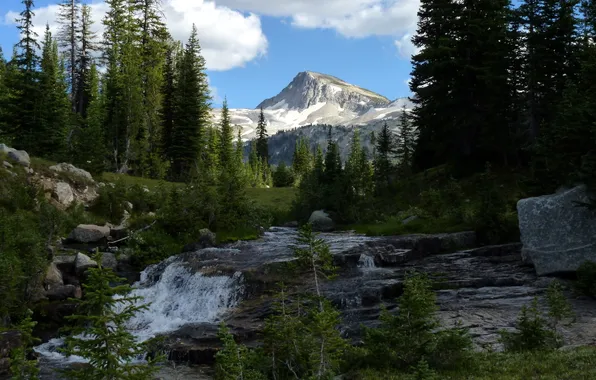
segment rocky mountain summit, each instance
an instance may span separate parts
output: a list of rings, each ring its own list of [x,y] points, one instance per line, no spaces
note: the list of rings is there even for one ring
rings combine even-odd
[[[402,107],[411,108],[411,102],[406,98],[400,98],[393,101],[377,93],[349,83],[334,76],[310,71],[305,71],[297,74],[287,86],[278,94],[261,102],[255,109],[230,109],[231,122],[240,128],[245,139],[250,139],[254,137],[259,115],[262,107],[268,123],[268,129],[270,136],[277,132],[310,125],[323,124],[336,126],[343,125],[352,125],[363,126],[382,120],[395,121],[402,111]],[[219,122],[221,110],[216,108],[213,112],[214,122]]]

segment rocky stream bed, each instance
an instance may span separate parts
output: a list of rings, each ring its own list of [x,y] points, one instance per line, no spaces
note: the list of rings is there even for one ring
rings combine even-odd
[[[447,326],[459,322],[469,328],[477,347],[499,348],[497,332],[501,329],[512,329],[521,307],[544,293],[552,278],[536,276],[534,268],[521,260],[521,243],[477,248],[474,233],[464,232],[455,234],[417,235],[394,237],[367,237],[351,233],[325,233],[320,235],[330,246],[340,273],[337,278],[324,284],[324,293],[342,311],[343,319],[342,331],[346,337],[358,341],[361,324],[375,326],[382,304],[393,310],[396,306],[395,300],[401,294],[403,278],[410,269],[427,273],[435,280],[441,319]],[[217,248],[207,248],[174,256],[143,271],[134,292],[145,297],[145,302],[152,302],[149,310],[137,316],[128,327],[141,341],[156,335],[165,335],[171,361],[179,367],[164,369],[159,377],[165,379],[209,379],[209,372],[199,367],[191,368],[187,365],[210,365],[219,344],[216,335],[219,322],[225,320],[242,343],[256,345],[271,303],[270,290],[274,290],[278,281],[284,281],[297,292],[312,287],[306,277],[288,275],[287,264],[293,260],[292,251],[297,231],[290,228],[271,228],[260,240],[236,243]],[[596,343],[596,304],[594,300],[570,297],[577,318],[574,324],[562,330],[567,345],[590,345]],[[67,360],[55,352],[61,340],[55,339],[36,347],[41,356],[44,379],[56,379],[51,369],[67,365],[76,359]]]

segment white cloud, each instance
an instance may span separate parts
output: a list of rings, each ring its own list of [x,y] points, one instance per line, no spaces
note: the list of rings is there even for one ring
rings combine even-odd
[[[252,13],[247,15],[224,6],[216,5],[213,1],[199,0],[188,1],[184,0],[163,0],[163,10],[169,30],[174,38],[185,42],[188,38],[193,22],[197,27],[200,41],[207,68],[211,70],[227,70],[237,67],[242,67],[247,63],[267,53],[268,42],[261,28],[260,18]],[[57,4],[35,9],[34,25],[37,33],[42,37],[46,22],[50,24],[50,29],[54,34],[57,30],[56,15],[58,8]],[[109,7],[103,2],[96,2],[91,4],[95,30],[101,35],[103,29],[102,20]],[[5,14],[5,23],[13,23],[18,14],[12,11]]]
[[[420,0],[277,0],[217,0],[221,4],[236,9],[254,12],[265,15],[290,18],[293,26],[312,29],[316,28],[331,29],[346,37],[358,38],[372,36],[390,36],[396,38],[395,44],[400,56],[408,58],[416,51],[409,40],[415,31]]]
[[[408,33],[396,40],[395,39],[394,43],[398,51],[398,53],[401,57],[409,59],[411,56],[420,52],[420,48],[416,47],[411,41],[412,35]]]

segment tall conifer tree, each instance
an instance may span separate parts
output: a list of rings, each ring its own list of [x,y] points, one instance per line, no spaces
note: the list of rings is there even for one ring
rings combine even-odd
[[[67,59],[68,81],[71,99],[72,112],[77,112],[77,98],[76,94],[78,93],[77,86],[77,64],[76,64],[78,49],[77,32],[80,27],[80,0],[63,0],[59,5],[58,20],[60,27],[60,31],[58,35],[61,47],[64,48],[65,55]]]
[[[261,107],[260,111],[259,120],[257,126],[257,132],[256,130],[257,138],[257,147],[258,155],[260,159],[268,163],[269,160],[268,143],[267,124],[262,107]]]

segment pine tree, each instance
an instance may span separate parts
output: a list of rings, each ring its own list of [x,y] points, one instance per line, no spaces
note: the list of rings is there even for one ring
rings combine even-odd
[[[60,31],[58,37],[61,45],[65,50],[65,54],[67,58],[68,81],[71,98],[72,112],[77,112],[77,63],[76,65],[78,44],[77,35],[77,30],[79,29],[80,15],[80,0],[64,0],[59,4],[58,21],[60,25]]]
[[[40,113],[39,124],[37,130],[38,136],[43,137],[35,140],[35,151],[43,157],[59,160],[65,157],[66,151],[66,135],[71,123],[71,110],[67,92],[67,85],[63,73],[63,67],[59,59],[57,42],[53,38],[47,24],[44,39],[42,53],[39,89],[40,97]]]
[[[421,51],[412,57],[413,70],[411,74],[410,88],[414,95],[411,99],[415,106],[412,113],[414,125],[419,132],[419,138],[414,159],[414,166],[418,169],[425,169],[447,162],[450,152],[455,151],[453,132],[458,128],[452,115],[458,105],[452,92],[457,76],[457,67],[454,63],[457,54],[456,49],[457,34],[456,22],[459,15],[459,5],[452,0],[422,0],[418,12],[418,29],[411,42]]]
[[[170,152],[172,160],[172,178],[180,180],[187,179],[190,172],[201,157],[205,144],[205,131],[210,122],[210,97],[205,68],[205,61],[201,54],[201,50],[198,39],[196,26],[194,25],[178,66],[176,93],[175,98],[176,103],[173,132],[171,141]]]
[[[346,207],[343,211],[347,214],[346,218],[351,221],[357,221],[362,220],[363,216],[366,212],[366,202],[371,198],[371,187],[370,168],[367,161],[366,153],[362,146],[360,139],[360,131],[356,129],[353,133],[349,156],[347,160],[345,168],[346,194]]]
[[[36,40],[37,34],[33,29],[34,5],[33,0],[22,0],[25,7],[17,21],[21,37],[15,48],[14,64],[18,71],[18,75],[13,76],[9,82],[9,93],[13,94],[11,100],[15,102],[10,107],[12,112],[8,115],[11,119],[15,126],[14,136],[18,148],[30,151],[30,153],[35,154],[35,143],[38,138],[43,138],[37,131],[39,123],[39,93],[38,88],[39,74],[37,70],[39,62],[37,51],[40,47]]]
[[[165,159],[169,161],[172,159],[171,153],[172,139],[174,127],[176,84],[176,62],[181,50],[179,43],[175,43],[170,40],[165,53],[165,62],[163,68],[163,82],[161,91],[162,95],[161,120],[161,151]]]
[[[375,151],[376,153],[374,161],[374,176],[375,190],[378,196],[387,195],[391,182],[391,178],[394,171],[394,167],[392,162],[395,150],[393,136],[388,127],[387,123],[385,122],[376,142]]]
[[[401,113],[399,121],[400,127],[397,143],[396,154],[399,162],[399,166],[401,173],[406,175],[410,173],[412,166],[412,160],[414,153],[416,141],[415,131],[408,113],[404,106]]]
[[[293,155],[292,164],[292,170],[294,174],[296,185],[298,185],[301,181],[308,173],[312,168],[312,161],[313,159],[309,148],[307,139],[302,136],[297,140],[295,147]]]
[[[136,0],[135,5],[140,15],[140,59],[143,105],[141,128],[135,136],[139,147],[138,156],[139,166],[138,170],[141,174],[155,178],[162,178],[165,169],[162,161],[161,146],[160,142],[161,136],[160,110],[162,103],[162,89],[164,78],[165,55],[167,46],[166,42],[169,36],[165,25],[161,17],[161,3],[156,0]]]
[[[87,87],[84,92],[87,94],[89,103],[86,116],[83,127],[77,131],[75,141],[75,150],[77,153],[73,158],[77,165],[95,175],[101,174],[105,169],[105,161],[106,153],[105,144],[102,143],[105,139],[103,126],[105,114],[105,92],[100,90],[100,81],[98,71],[93,63],[88,74]]]
[[[233,137],[233,133],[230,119],[229,110],[227,104],[227,99],[224,99],[221,112],[220,131],[219,161],[221,166],[221,171],[229,171],[233,169],[234,163],[233,159],[234,155]]]
[[[76,29],[76,49],[75,70],[76,86],[73,87],[76,89],[76,112],[84,118],[87,116],[87,107],[89,106],[90,98],[93,96],[85,91],[89,89],[90,73],[91,67],[93,63],[93,53],[97,51],[98,47],[96,41],[97,37],[96,33],[92,31],[93,21],[91,17],[91,7],[85,3],[81,9],[80,25]]]
[[[117,277],[109,268],[104,268],[101,264],[96,268],[89,268],[88,273],[88,279],[84,285],[85,297],[81,300],[74,300],[78,304],[77,313],[66,318],[75,323],[75,326],[66,329],[69,333],[65,340],[66,346],[62,351],[68,355],[76,355],[90,360],[90,365],[80,368],[67,369],[63,372],[69,379],[141,379],[150,378],[157,368],[152,358],[147,364],[135,363],[138,356],[145,353],[145,348],[143,344],[137,342],[135,338],[126,328],[125,324],[137,313],[147,309],[147,305],[141,305],[141,297],[128,295],[132,289],[129,285],[111,285],[125,283],[125,279]]]
[[[220,162],[219,157],[220,147],[219,132],[217,128],[211,127],[207,130],[208,137],[208,141],[206,157],[205,162],[205,177],[206,182],[210,185],[215,185],[217,182],[220,169]]]
[[[263,110],[261,106],[260,112],[259,119],[256,132],[257,136],[257,149],[258,155],[261,160],[265,160],[268,164],[269,160],[268,143],[268,136],[266,126],[267,125]]]

